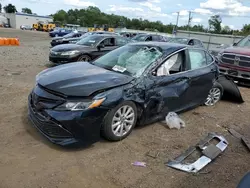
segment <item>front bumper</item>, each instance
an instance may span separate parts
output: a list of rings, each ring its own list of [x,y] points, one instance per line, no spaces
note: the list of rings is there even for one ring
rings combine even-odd
[[[230,77],[234,79],[235,80],[239,81],[243,80],[250,81],[250,69],[242,67],[233,66],[231,65],[219,64],[219,68],[220,72],[221,73]]]
[[[50,54],[49,59],[49,61],[56,64],[61,64],[73,62],[77,62],[80,56],[81,55],[67,56],[62,57],[64,56],[51,56]]]
[[[72,144],[78,142],[89,145],[96,142],[100,140],[100,131],[103,119],[108,111],[107,109],[97,108],[95,109],[76,112],[66,111],[56,111],[52,109],[43,110],[41,111],[37,111],[33,104],[32,99],[32,95],[29,95],[28,101],[29,117],[30,120],[37,129],[48,139],[53,143],[64,146]]]

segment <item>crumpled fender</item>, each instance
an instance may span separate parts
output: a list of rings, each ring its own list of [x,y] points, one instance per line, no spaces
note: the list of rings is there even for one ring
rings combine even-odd
[[[237,85],[236,85],[232,79],[224,75],[219,75],[219,76],[216,81],[223,87],[224,91],[223,93],[222,100],[226,100],[239,103],[243,103],[244,101],[240,92]]]

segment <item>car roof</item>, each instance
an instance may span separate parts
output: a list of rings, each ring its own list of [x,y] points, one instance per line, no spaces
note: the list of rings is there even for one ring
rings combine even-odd
[[[175,43],[161,42],[136,42],[134,43],[130,43],[127,45],[144,45],[153,47],[157,47],[161,48],[164,52],[165,53],[172,53],[179,50],[189,47],[188,45]]]
[[[174,38],[183,39],[187,39],[189,40],[194,39],[199,40],[201,39],[190,37],[182,37],[176,36],[178,37],[170,37],[174,39]]]

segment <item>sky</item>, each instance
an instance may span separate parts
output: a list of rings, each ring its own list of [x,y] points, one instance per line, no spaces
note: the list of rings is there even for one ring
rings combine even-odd
[[[55,13],[57,10],[62,9],[66,10],[78,8],[85,8],[89,6],[96,6],[103,12],[126,16],[130,18],[138,18],[147,19],[151,21],[155,21],[159,20],[165,24],[174,23],[175,25],[177,16],[176,12],[180,12],[180,16],[178,25],[184,25],[188,23],[189,10],[192,12],[192,25],[198,24],[202,24],[207,27],[209,17],[216,14],[220,14],[222,18],[222,25],[226,25],[233,29],[241,29],[244,24],[250,24],[250,0],[0,0],[0,3],[4,6],[9,3],[15,5],[18,11],[25,7],[30,8],[35,13],[39,15],[47,15]]]

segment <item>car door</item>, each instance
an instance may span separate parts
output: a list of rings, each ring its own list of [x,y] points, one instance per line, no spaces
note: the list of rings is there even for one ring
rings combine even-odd
[[[116,45],[115,37],[107,37],[105,38],[101,41],[100,41],[98,45],[101,46],[102,46],[102,47],[98,49],[98,48],[93,52],[92,53],[93,58],[95,59],[115,49],[119,46]]]
[[[161,39],[159,35],[153,35],[152,37],[152,41],[161,41]]]
[[[151,80],[153,80],[153,86],[150,86],[150,88],[146,88],[147,93],[155,93],[151,97],[151,101],[148,105],[147,114],[148,117],[159,115],[163,117],[170,111],[178,111],[182,110],[185,106],[187,94],[190,84],[190,79],[186,70],[186,63],[188,56],[186,53],[188,52],[184,49],[173,54],[163,62],[163,63],[152,70]]]
[[[188,91],[187,89],[186,98],[186,103],[185,108],[187,108],[198,105],[203,104],[208,95],[209,91],[212,87],[214,81],[218,75],[218,69],[216,65],[215,66],[214,58],[209,55],[205,50],[201,49],[190,48],[191,49],[188,49],[187,57],[188,55],[187,62],[187,69],[186,76],[190,79],[189,82],[190,85]]]

